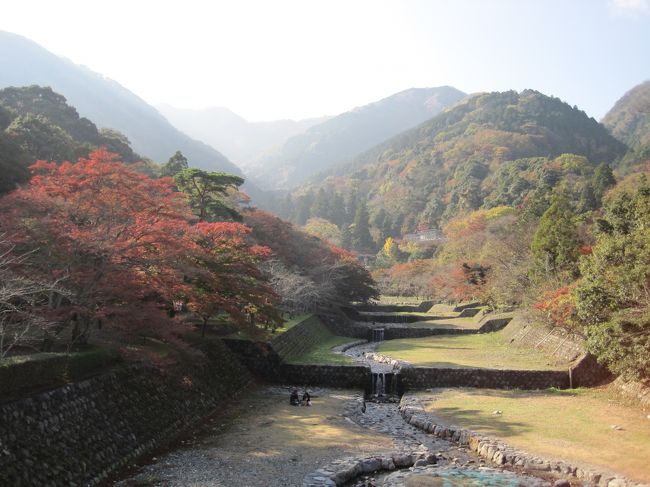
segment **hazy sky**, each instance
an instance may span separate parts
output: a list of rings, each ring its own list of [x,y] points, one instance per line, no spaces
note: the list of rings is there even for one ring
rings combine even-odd
[[[114,79],[149,102],[192,108],[223,105],[250,120],[307,117],[339,113],[411,87],[450,85],[467,92],[533,88],[577,105],[598,120],[626,90],[650,77],[650,0],[346,0],[172,1],[22,0],[4,3],[0,19],[0,29],[27,36],[52,51]]]

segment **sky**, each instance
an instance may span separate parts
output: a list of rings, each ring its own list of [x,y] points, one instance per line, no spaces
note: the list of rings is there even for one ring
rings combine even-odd
[[[21,0],[3,4],[0,28],[32,39],[49,50],[111,78],[152,104],[164,103],[183,108],[227,107],[250,121],[305,118],[340,113],[412,87],[453,86],[467,93],[531,88],[556,96],[599,120],[623,93],[650,77],[650,0],[231,0],[227,1],[71,0]]]

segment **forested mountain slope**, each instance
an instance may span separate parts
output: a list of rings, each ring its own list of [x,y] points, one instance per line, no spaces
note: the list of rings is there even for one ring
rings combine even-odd
[[[111,152],[118,154],[124,162],[133,163],[143,159],[131,149],[128,141],[124,135],[114,130],[104,129],[99,130],[90,120],[80,117],[74,107],[68,105],[65,98],[48,88],[30,86],[18,88],[7,88],[0,91],[0,194],[14,188],[19,183],[25,182],[28,177],[27,167],[39,159],[61,162],[65,160],[75,161],[78,157],[86,157],[89,152],[99,147],[105,147]]]
[[[192,139],[172,126],[158,111],[136,95],[112,80],[51,53],[37,44],[21,36],[0,31],[0,87],[38,85],[51,87],[56,92],[62,94],[81,115],[90,119],[99,126],[118,130],[127,136],[136,151],[158,162],[164,162],[178,150],[182,151],[193,166],[214,171],[223,171],[240,175],[241,171],[218,151],[207,145]]]
[[[603,118],[602,122],[614,136],[625,143],[630,147],[630,151],[623,160],[622,167],[627,170],[636,163],[650,159],[650,80],[638,85],[626,93]]]
[[[309,216],[325,218],[339,225],[350,224],[355,212],[350,202],[367,199],[371,223],[379,234],[398,235],[424,227],[434,227],[462,212],[502,205],[517,205],[530,198],[540,197],[565,180],[577,180],[601,163],[611,163],[626,152],[626,146],[610,135],[604,127],[581,111],[557,99],[532,90],[526,90],[520,93],[514,91],[479,94],[467,99],[432,119],[360,155],[352,162],[335,168],[319,182],[296,191],[291,199],[279,205],[278,212],[302,224]],[[563,154],[572,154],[580,157],[557,158]],[[587,184],[582,190],[590,192]]]
[[[355,156],[379,143],[436,115],[446,108],[463,98],[465,94],[454,88],[446,86],[434,88],[409,89],[373,103],[346,112],[314,126],[302,134],[293,137],[286,141],[279,151],[260,161],[260,171],[256,178],[272,188],[291,188],[315,175]]]
[[[636,86],[626,93],[604,117],[602,122],[611,132],[615,137],[627,144],[630,148],[637,149],[643,146],[650,146],[650,80]]]

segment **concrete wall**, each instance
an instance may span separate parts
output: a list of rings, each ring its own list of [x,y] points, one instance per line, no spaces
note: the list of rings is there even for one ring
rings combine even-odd
[[[94,485],[118,469],[132,462],[138,456],[169,440],[226,403],[251,381],[251,375],[219,341],[210,345],[209,360],[200,368],[194,367],[176,375],[166,374],[154,369],[132,367],[115,373],[99,376],[0,406],[0,485],[16,487],[46,487]]]

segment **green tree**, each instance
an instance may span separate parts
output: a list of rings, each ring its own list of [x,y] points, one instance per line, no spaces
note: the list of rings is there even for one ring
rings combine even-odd
[[[594,172],[592,179],[592,183],[596,194],[600,200],[604,194],[608,189],[616,184],[616,180],[613,174],[611,167],[606,163],[603,163],[598,166]]]
[[[162,166],[161,171],[161,175],[164,176],[174,177],[177,174],[189,167],[187,158],[183,155],[181,151],[176,151],[176,153]]]
[[[558,193],[553,196],[551,205],[543,214],[531,245],[531,249],[536,262],[537,269],[545,274],[554,274],[564,271],[568,271],[572,274],[576,274],[580,242],[577,231],[574,214],[565,194]]]
[[[372,249],[374,245],[374,242],[369,230],[369,215],[365,201],[362,201],[358,206],[355,214],[352,231],[352,245],[355,250],[365,250]]]
[[[352,230],[350,225],[343,225],[341,232],[341,247],[349,251],[352,247]]]
[[[608,365],[613,372],[637,379],[646,379],[650,377],[650,294],[648,290],[650,281],[650,188],[645,180],[641,178],[636,194],[624,193],[610,202],[605,209],[604,219],[598,222],[600,230],[591,254],[583,259],[580,266],[582,277],[575,291],[577,316],[586,324],[587,347],[600,361]]]
[[[227,204],[224,199],[230,189],[237,189],[244,181],[242,177],[224,173],[209,172],[194,168],[182,170],[174,176],[174,181],[179,190],[185,193],[188,197],[190,205],[195,213],[201,221],[213,221],[227,219],[240,220],[241,217],[238,212]]]

